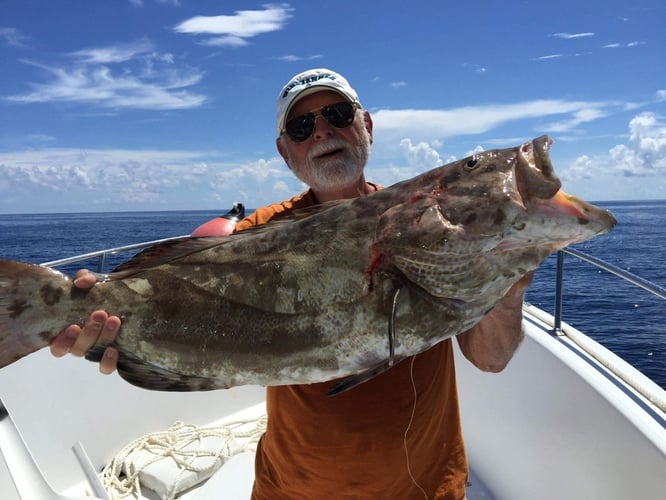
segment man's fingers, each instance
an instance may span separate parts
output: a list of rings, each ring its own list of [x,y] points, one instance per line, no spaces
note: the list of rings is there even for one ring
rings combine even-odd
[[[99,365],[99,371],[103,374],[107,375],[113,373],[116,369],[119,355],[117,350],[112,347],[108,347],[105,351]]]
[[[97,277],[92,273],[86,269],[82,269],[77,272],[74,279],[73,284],[78,288],[86,289],[94,286],[97,281]]]
[[[52,354],[57,357],[61,357],[68,353],[81,358],[95,345],[108,345],[113,343],[120,329],[121,321],[117,316],[110,316],[104,311],[95,311],[88,318],[83,328],[76,325],[70,325],[63,330],[51,341],[50,348]],[[100,373],[109,374],[116,370],[119,355],[117,349],[109,347],[105,350],[99,365]],[[76,273],[73,283],[75,287],[83,289],[91,288],[97,281],[96,276],[84,268]]]
[[[120,329],[121,321],[118,316],[110,316],[104,311],[95,311],[88,318],[83,328],[76,325],[70,325],[63,330],[51,341],[50,348],[52,354],[57,357],[61,357],[68,353],[82,358],[94,345],[107,346],[114,342]],[[100,361],[99,369],[102,374],[112,374],[117,368],[119,353],[115,347],[107,347]]]
[[[57,335],[50,343],[50,350],[52,354],[57,357],[61,357],[68,353],[78,337],[82,327],[73,324],[68,326]]]
[[[96,311],[90,315],[80,332],[74,344],[70,349],[71,354],[80,357],[84,356],[87,351],[97,343],[98,338],[103,331],[106,322],[108,318],[108,314],[104,311]]]
[[[97,344],[110,344],[115,341],[121,325],[121,321],[119,317],[115,316],[109,316],[106,321],[98,339]]]

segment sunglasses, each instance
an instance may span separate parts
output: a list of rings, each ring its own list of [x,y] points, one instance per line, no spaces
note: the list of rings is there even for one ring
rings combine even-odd
[[[282,131],[286,133],[292,141],[299,143],[304,142],[310,138],[314,132],[317,114],[319,114],[332,126],[338,128],[345,128],[349,126],[353,123],[358,105],[350,103],[345,101],[322,107],[319,112],[309,112],[298,116],[289,120]]]

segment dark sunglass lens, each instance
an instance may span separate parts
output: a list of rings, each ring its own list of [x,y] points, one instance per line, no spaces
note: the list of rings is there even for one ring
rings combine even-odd
[[[337,128],[344,128],[348,126],[353,122],[355,114],[355,108],[351,103],[345,102],[341,102],[323,108],[321,112],[322,116],[326,119],[328,123]]]
[[[292,140],[296,142],[304,142],[311,136],[314,130],[315,120],[315,115],[312,113],[308,113],[294,118],[288,121],[285,126],[285,131]]]

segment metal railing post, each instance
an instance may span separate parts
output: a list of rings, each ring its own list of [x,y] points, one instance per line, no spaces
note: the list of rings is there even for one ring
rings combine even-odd
[[[563,292],[563,280],[564,258],[564,251],[560,250],[557,253],[557,268],[556,279],[555,304],[554,323],[552,333],[554,335],[560,335],[561,333],[562,312]]]
[[[98,261],[98,266],[97,271],[98,273],[102,273],[104,269],[104,268],[106,253],[104,253],[100,255]]]

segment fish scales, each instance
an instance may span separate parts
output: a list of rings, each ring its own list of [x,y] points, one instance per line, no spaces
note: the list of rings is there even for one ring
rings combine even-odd
[[[319,382],[362,373],[386,362],[389,356],[388,321],[395,323],[395,363],[474,326],[521,277],[538,267],[549,254],[569,244],[582,241],[610,230],[616,222],[610,213],[562,192],[547,154],[552,140],[544,136],[516,147],[475,154],[361,198],[328,203],[300,211],[258,227],[224,238],[189,238],[148,249],[121,266],[90,290],[77,290],[62,273],[39,266],[0,260],[0,368],[48,344],[63,326],[71,322],[82,323],[91,312],[100,308],[122,317],[122,328],[114,345],[119,351],[119,373],[133,384],[150,389],[183,391],[216,389],[245,384],[277,385]],[[86,356],[97,361],[103,349],[97,347]]]

